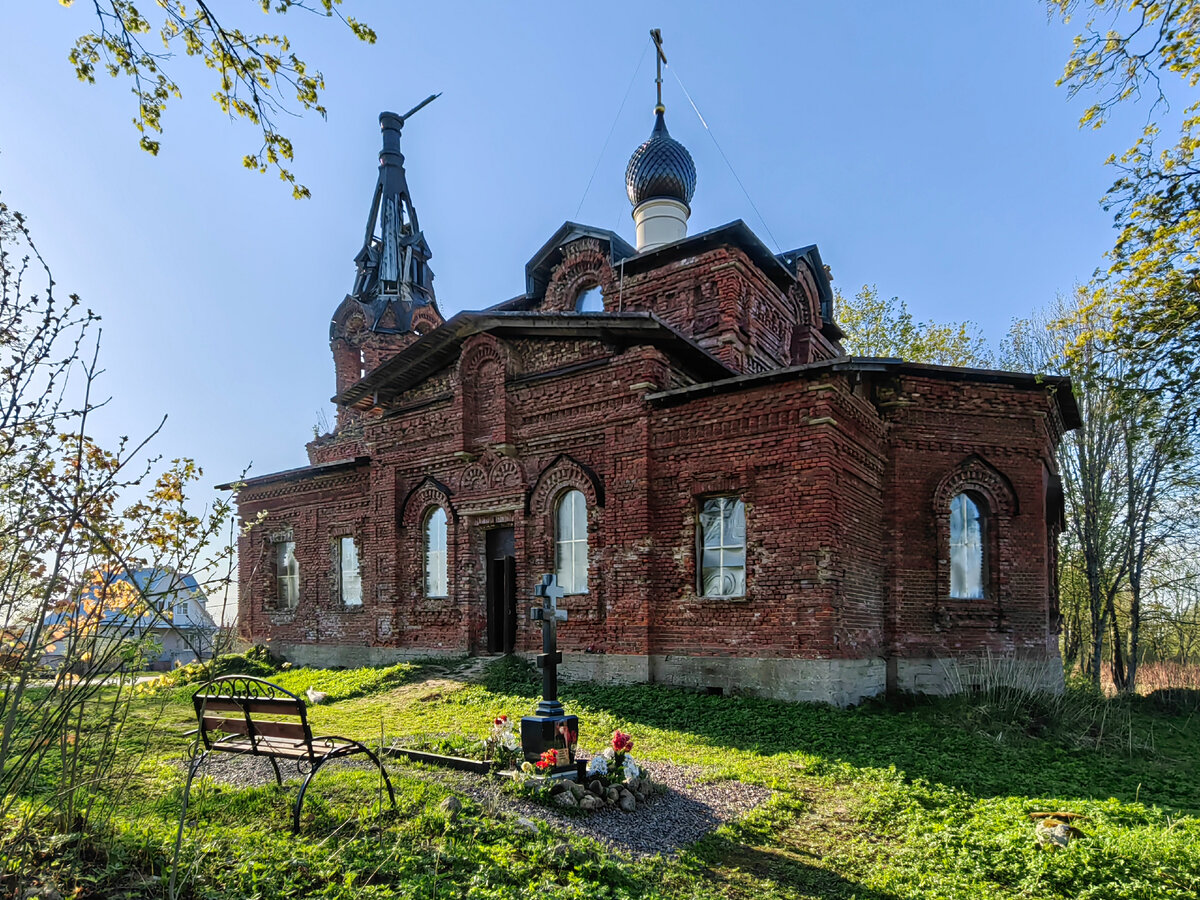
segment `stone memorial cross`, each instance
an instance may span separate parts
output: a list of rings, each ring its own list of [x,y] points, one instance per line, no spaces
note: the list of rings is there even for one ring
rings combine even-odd
[[[536,657],[537,664],[543,671],[543,695],[535,713],[540,716],[563,716],[563,708],[557,697],[557,667],[564,657],[557,648],[556,631],[558,622],[565,622],[568,617],[567,611],[557,609],[557,601],[564,596],[564,591],[558,584],[555,574],[545,574],[535,589],[535,595],[542,599],[542,605],[531,608],[531,619],[541,621],[543,640],[543,653]]]

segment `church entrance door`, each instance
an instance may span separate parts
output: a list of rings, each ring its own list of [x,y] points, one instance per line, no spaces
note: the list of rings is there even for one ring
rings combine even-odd
[[[514,531],[511,526],[487,530],[486,537],[487,583],[486,587],[487,613],[487,653],[512,653],[515,647],[516,629],[516,588]]]

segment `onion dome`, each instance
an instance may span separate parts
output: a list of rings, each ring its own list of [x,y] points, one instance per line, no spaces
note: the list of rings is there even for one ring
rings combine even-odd
[[[689,205],[694,193],[696,184],[696,167],[687,148],[670,136],[665,123],[663,107],[656,108],[656,121],[650,138],[635,150],[629,161],[626,172],[626,184],[629,200],[635,207],[652,198],[670,198]]]

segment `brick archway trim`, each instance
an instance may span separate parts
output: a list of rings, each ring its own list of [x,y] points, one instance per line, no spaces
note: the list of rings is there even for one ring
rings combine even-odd
[[[1019,514],[1019,501],[1012,483],[1006,476],[978,454],[972,454],[963,460],[941,479],[934,493],[934,507],[939,512],[948,507],[952,498],[963,491],[972,490],[981,494],[988,500],[993,512],[1010,517]]]
[[[605,497],[603,481],[591,467],[564,453],[554,458],[539,474],[526,498],[526,514],[545,508],[551,496],[564,486],[568,486],[581,488],[592,495],[590,499],[599,507],[604,507]]]
[[[430,505],[438,505],[446,508],[455,522],[458,518],[458,514],[451,501],[452,491],[448,486],[431,476],[427,475],[406,494],[401,504],[399,518],[402,525],[413,525]]]

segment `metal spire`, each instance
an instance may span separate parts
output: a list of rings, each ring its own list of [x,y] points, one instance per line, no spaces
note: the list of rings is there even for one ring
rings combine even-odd
[[[368,310],[371,331],[408,332],[413,308],[434,302],[433,274],[428,265],[431,251],[420,229],[416,211],[409,192],[400,144],[401,132],[406,120],[440,95],[435,93],[402,115],[384,111],[379,117],[382,136],[382,148],[379,155],[379,173],[367,221],[363,247],[355,258],[357,272],[352,296]],[[381,324],[388,307],[394,309],[394,324]]]

